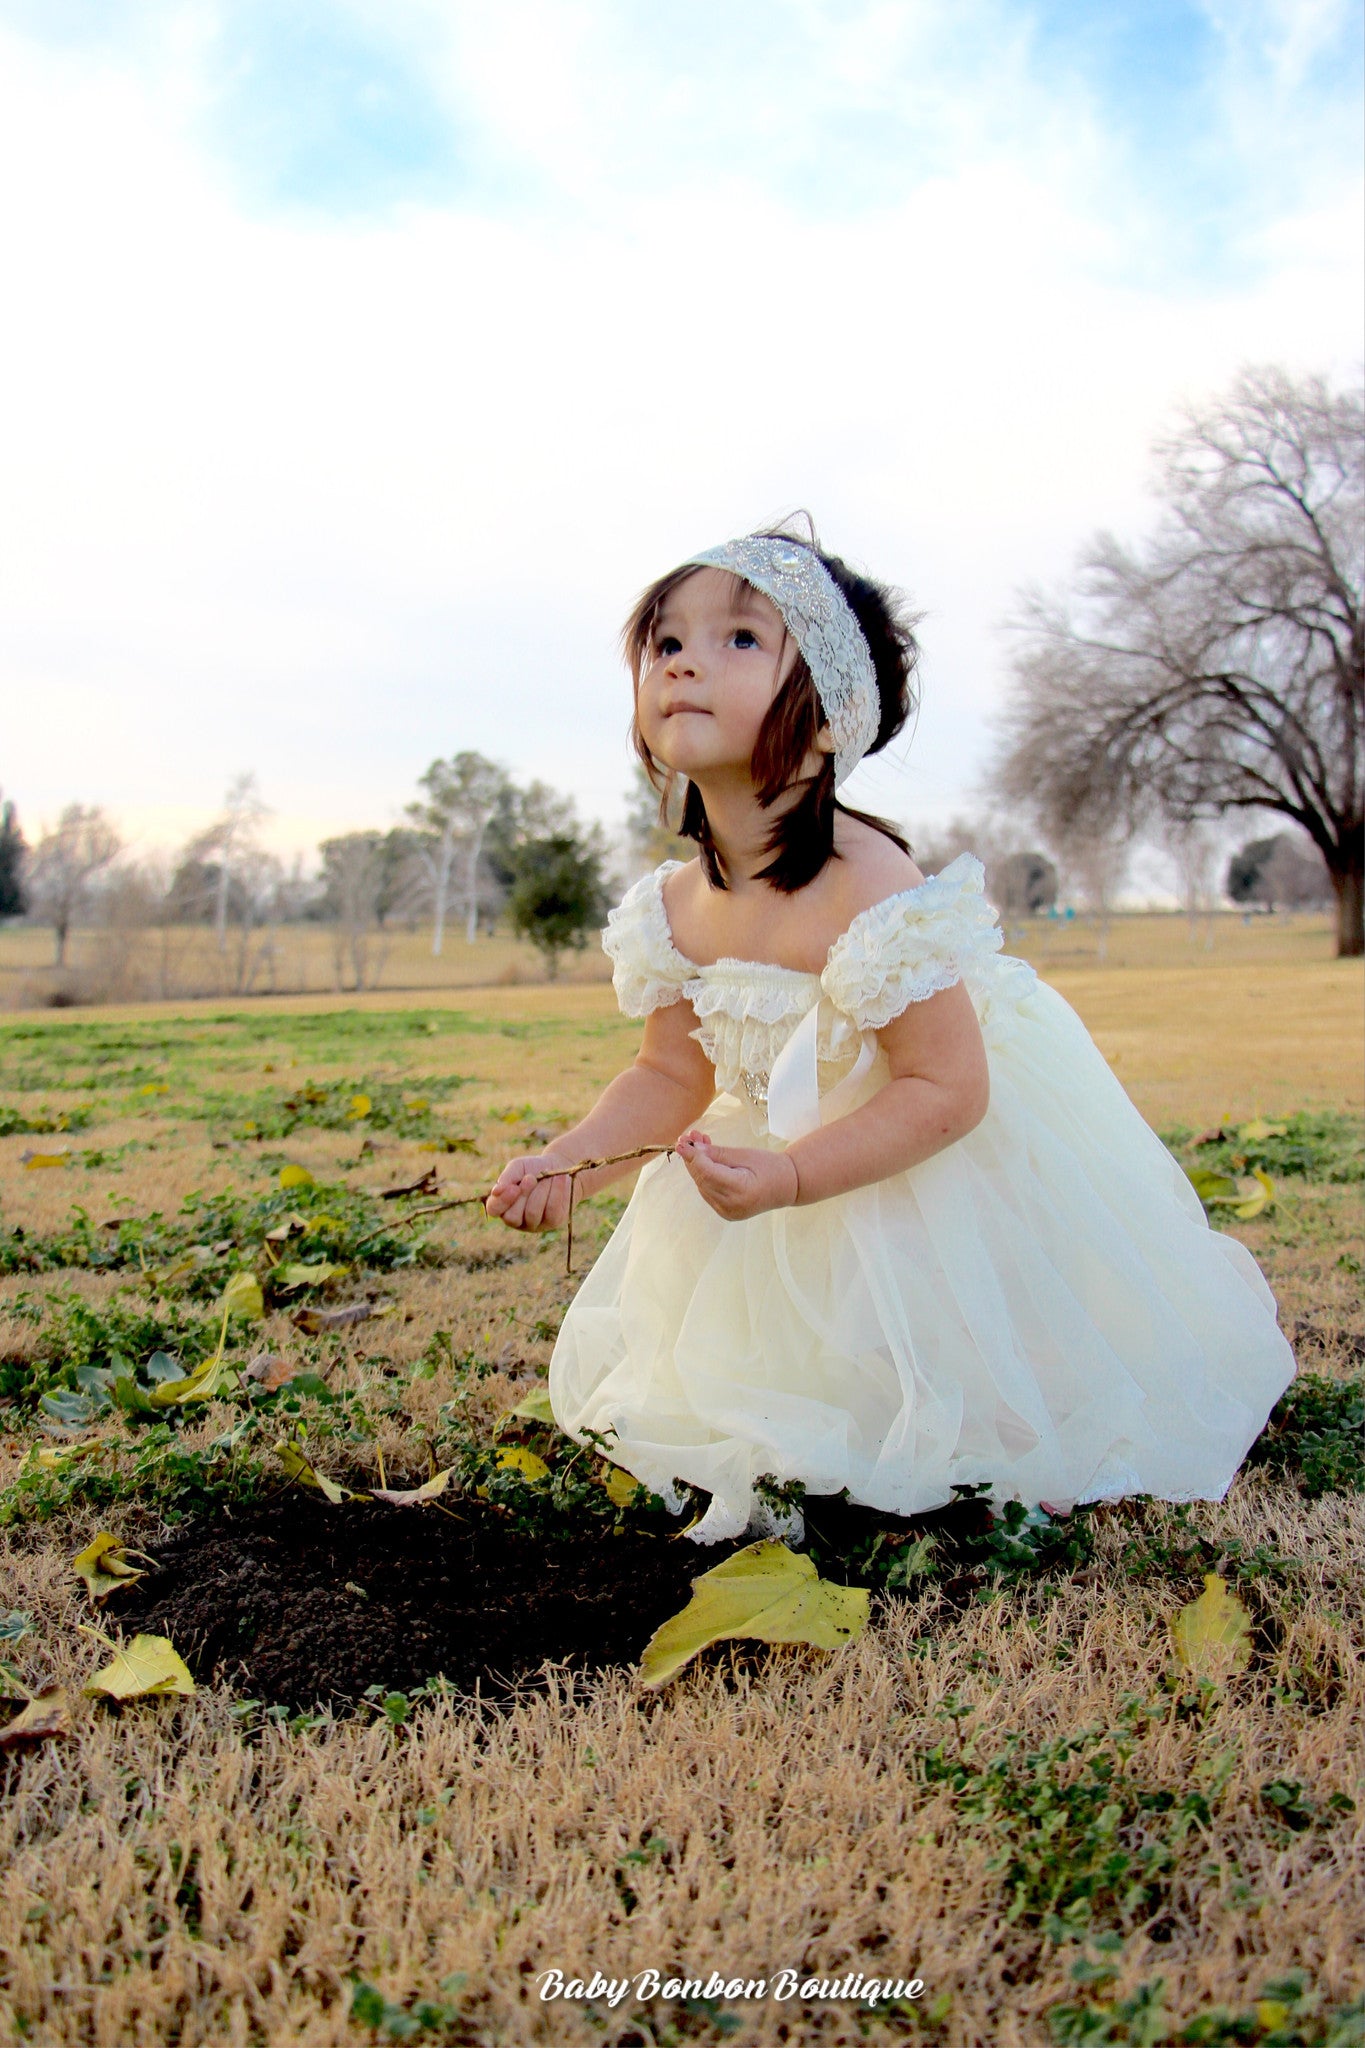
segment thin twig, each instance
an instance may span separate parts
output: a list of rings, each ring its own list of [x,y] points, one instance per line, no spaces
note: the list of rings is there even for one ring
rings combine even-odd
[[[357,1241],[354,1250],[358,1251],[374,1239],[388,1231],[394,1231],[426,1216],[452,1209],[477,1204],[482,1205],[488,1197],[482,1194],[471,1194],[418,1208],[404,1216],[388,1220]]]
[[[586,1172],[653,1156],[671,1156],[675,1147],[667,1145],[649,1145],[612,1155],[580,1161],[569,1167],[557,1167],[540,1171],[531,1177],[533,1185],[547,1179],[566,1177],[570,1180],[570,1200],[568,1220],[566,1273],[572,1272],[573,1230],[573,1212],[578,1176]],[[491,1189],[482,1194],[470,1194],[419,1207],[405,1215],[383,1224],[356,1242],[356,1252],[386,1231],[398,1229],[423,1218],[460,1207],[478,1205],[484,1208],[491,1193]]]
[[[432,1166],[416,1181],[375,1191],[378,1199],[388,1201],[417,1193],[428,1194],[436,1192],[439,1183],[436,1166]]]

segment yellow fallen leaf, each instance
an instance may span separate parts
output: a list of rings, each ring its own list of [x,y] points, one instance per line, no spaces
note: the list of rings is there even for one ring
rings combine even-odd
[[[532,1451],[519,1447],[507,1447],[497,1452],[496,1465],[501,1470],[519,1471],[530,1484],[537,1485],[549,1480],[550,1474],[548,1465]],[[481,1486],[475,1489],[477,1497],[488,1499],[488,1488]]]
[[[0,1729],[0,1748],[10,1747],[22,1742],[65,1737],[71,1733],[69,1702],[66,1689],[58,1684],[46,1688],[31,1697],[20,1713]]]
[[[1261,1214],[1274,1198],[1274,1186],[1268,1175],[1260,1169],[1252,1168],[1249,1176],[1239,1178],[1238,1189],[1243,1199],[1233,1206],[1233,1215],[1242,1220],[1247,1220]]]
[[[606,1464],[603,1485],[609,1497],[618,1508],[625,1509],[633,1505],[638,1494],[648,1490],[632,1474],[614,1465]]]
[[[95,1674],[83,1689],[87,1695],[103,1694],[119,1700],[174,1695],[190,1696],[195,1692],[195,1681],[167,1637],[138,1634],[129,1645],[115,1644],[92,1630],[87,1630],[114,1652],[111,1661]]]
[[[146,1574],[128,1561],[132,1557],[141,1557],[147,1564],[156,1562],[143,1553],[128,1549],[109,1533],[99,1532],[92,1542],[72,1559],[72,1570],[84,1581],[93,1604],[100,1604],[115,1590],[139,1580]]]
[[[280,1171],[278,1177],[279,1186],[283,1189],[314,1185],[314,1175],[305,1167],[296,1163],[287,1163]]]
[[[63,1149],[59,1151],[47,1152],[28,1150],[21,1154],[21,1163],[27,1170],[34,1170],[65,1167],[69,1162],[70,1155],[68,1150]]]
[[[1264,2032],[1272,2032],[1286,2025],[1292,2016],[1291,2008],[1281,2000],[1263,1999],[1255,2002],[1254,2008],[1258,2024]]]
[[[160,1382],[149,1390],[147,1398],[154,1408],[165,1408],[212,1400],[237,1389],[239,1382],[236,1370],[225,1363],[221,1350],[203,1361],[192,1373],[176,1380]]]
[[[411,1113],[421,1113],[427,1111],[430,1107],[430,1102],[428,1098],[421,1096],[415,1096],[404,1100],[404,1107]]]
[[[182,1254],[179,1258],[166,1267],[152,1269],[148,1276],[153,1286],[163,1291],[175,1286],[182,1280],[197,1270],[199,1263],[192,1249]]]
[[[106,1446],[102,1440],[94,1439],[69,1445],[36,1447],[33,1452],[34,1459],[41,1469],[53,1472],[61,1470],[68,1463],[104,1450]]]
[[[549,1479],[549,1466],[533,1451],[520,1447],[509,1447],[499,1450],[496,1461],[499,1468],[519,1471],[531,1483],[538,1484]]]
[[[1201,1200],[1207,1206],[1215,1203],[1234,1202],[1240,1198],[1236,1180],[1230,1175],[1210,1168],[1198,1168],[1187,1171],[1187,1176]]]
[[[266,1240],[275,1243],[284,1242],[293,1234],[306,1232],[310,1227],[309,1220],[296,1211],[290,1210],[282,1220],[280,1224],[265,1233]]]
[[[547,1386],[541,1385],[536,1387],[520,1402],[500,1417],[498,1429],[505,1428],[514,1418],[541,1423],[551,1427],[557,1427]]]
[[[1249,1662],[1251,1645],[1251,1623],[1246,1609],[1218,1574],[1204,1574],[1204,1592],[1175,1615],[1169,1624],[1179,1662],[1196,1675],[1211,1677],[1219,1682],[1231,1670],[1243,1670]]]
[[[168,1084],[161,1082],[151,1082],[142,1086],[138,1092],[141,1096],[146,1097],[168,1094]]]
[[[233,1274],[227,1283],[217,1305],[225,1315],[239,1315],[259,1320],[264,1314],[264,1302],[260,1284],[254,1273],[244,1269]]]
[[[1230,1208],[1239,1219],[1246,1220],[1263,1212],[1274,1197],[1274,1184],[1260,1168],[1240,1178],[1211,1169],[1193,1169],[1187,1175],[1206,1208],[1225,1206]]]
[[[345,1276],[350,1270],[349,1266],[322,1260],[317,1261],[282,1263],[273,1270],[272,1285],[286,1291],[321,1285]]]
[[[347,1116],[352,1119],[363,1119],[370,1114],[372,1107],[371,1097],[362,1093],[357,1093],[351,1097]]]
[[[394,1506],[420,1505],[436,1498],[447,1489],[454,1467],[443,1469],[422,1485],[414,1489],[370,1489],[372,1497]]]
[[[689,1607],[660,1626],[650,1640],[641,1659],[640,1678],[650,1688],[664,1684],[703,1648],[726,1638],[749,1638],[771,1643],[800,1643],[827,1650],[843,1646],[862,1632],[867,1621],[871,1596],[866,1589],[838,1585],[821,1579],[812,1561],[777,1542],[763,1541],[749,1545],[694,1581]]]
[[[289,1478],[304,1486],[320,1491],[329,1502],[336,1506],[346,1499],[360,1497],[319,1472],[292,1441],[283,1440],[274,1447],[275,1454],[281,1461]]]
[[[1281,1122],[1269,1122],[1260,1118],[1255,1118],[1238,1127],[1237,1135],[1240,1140],[1251,1142],[1262,1142],[1269,1138],[1287,1135],[1287,1125]]]

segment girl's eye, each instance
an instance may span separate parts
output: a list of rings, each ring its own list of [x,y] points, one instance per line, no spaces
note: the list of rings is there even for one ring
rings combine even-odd
[[[659,636],[656,642],[656,653],[661,656],[666,656],[680,649],[681,643],[674,635],[664,634]]]
[[[756,636],[751,629],[743,628],[737,628],[734,637],[736,645],[742,647],[757,647],[759,643]]]

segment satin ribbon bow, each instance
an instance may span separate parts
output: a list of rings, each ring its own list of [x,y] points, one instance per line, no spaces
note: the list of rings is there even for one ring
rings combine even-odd
[[[768,1127],[773,1136],[788,1142],[809,1134],[845,1112],[855,1091],[872,1066],[878,1050],[875,1032],[858,1028],[824,996],[801,1021],[778,1055],[769,1075],[767,1103]],[[822,1098],[819,1087],[819,1043],[822,1018],[828,1019],[830,1050],[835,1057],[847,1049],[855,1035],[859,1040],[859,1054],[853,1069]]]

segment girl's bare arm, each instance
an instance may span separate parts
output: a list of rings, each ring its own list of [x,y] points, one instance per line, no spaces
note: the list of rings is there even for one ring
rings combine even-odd
[[[982,1120],[989,1105],[990,1084],[985,1048],[971,999],[961,982],[911,1005],[876,1035],[889,1061],[890,1081],[863,1107],[794,1142],[787,1150],[799,1180],[798,1204],[805,1205],[887,1177],[921,1162],[971,1131]]]
[[[784,1152],[714,1146],[705,1135],[684,1134],[678,1150],[705,1201],[727,1220],[739,1220],[775,1207],[811,1204],[888,1177],[921,1162],[968,1133],[983,1119],[989,1104],[989,1073],[984,1045],[970,996],[960,983],[911,1005],[877,1034],[890,1066],[890,1079],[866,1104],[790,1144]]]
[[[553,1168],[571,1166],[586,1158],[602,1158],[652,1145],[669,1146],[710,1104],[715,1094],[715,1070],[690,1033],[697,1023],[691,1004],[681,1001],[652,1012],[646,1019],[640,1050],[633,1064],[611,1081],[588,1116],[538,1154],[514,1159],[505,1166],[486,1202],[487,1213],[518,1229],[560,1228],[568,1217],[570,1186],[567,1177],[535,1178]],[[627,1161],[577,1176],[578,1198],[636,1169],[637,1161]]]

